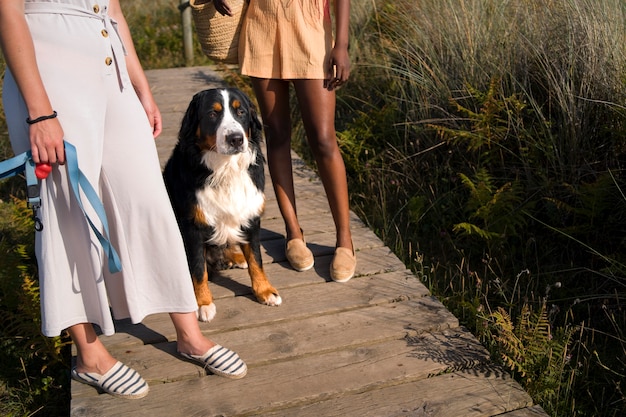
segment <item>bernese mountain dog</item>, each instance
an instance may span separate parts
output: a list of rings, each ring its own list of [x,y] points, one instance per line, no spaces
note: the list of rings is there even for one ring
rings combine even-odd
[[[164,169],[164,179],[183,238],[198,306],[197,316],[200,321],[210,321],[215,317],[216,309],[208,283],[213,273],[225,266],[247,267],[253,292],[259,302],[268,305],[277,306],[283,303],[279,293],[270,283],[263,268],[260,246],[261,217],[265,206],[264,188],[265,184],[264,164],[265,160],[261,150],[262,126],[254,106],[248,96],[237,88],[219,88],[202,91],[194,95],[183,118],[176,145]]]

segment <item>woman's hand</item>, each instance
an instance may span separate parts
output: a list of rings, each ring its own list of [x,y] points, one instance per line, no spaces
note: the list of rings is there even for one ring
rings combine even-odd
[[[45,120],[30,125],[29,130],[32,158],[35,163],[61,164],[65,164],[65,153],[63,140],[64,138],[64,132],[57,118]]]
[[[134,89],[146,113],[148,120],[153,131],[153,137],[155,138],[162,132],[162,119],[160,111],[154,99],[147,79],[140,62],[135,48],[129,27],[118,0],[110,0],[109,5],[109,15],[117,21],[118,27],[118,31],[126,48],[126,64],[129,76]]]
[[[48,97],[39,72],[35,56],[33,41],[25,18],[23,1],[0,1],[0,44],[7,64],[23,97],[30,120],[53,114],[53,107]],[[49,118],[29,125],[29,137],[32,155],[34,163],[65,163],[65,156],[63,142],[64,132],[57,118]]]
[[[335,43],[330,55],[329,62],[327,66],[327,71],[324,82],[325,89],[332,90],[340,87],[346,83],[350,74],[350,62],[348,50],[350,4],[350,0],[335,0]]]
[[[324,85],[329,91],[343,86],[348,80],[350,73],[350,62],[347,48],[344,48],[335,46],[331,52],[328,65],[327,66],[327,72],[325,76]]]
[[[153,137],[156,138],[162,131],[162,117],[159,109],[152,95],[153,94],[141,94],[139,98],[146,113],[148,120],[153,131]]]
[[[215,8],[221,15],[225,15],[232,16],[232,12],[229,6],[226,2],[225,0],[213,0]]]

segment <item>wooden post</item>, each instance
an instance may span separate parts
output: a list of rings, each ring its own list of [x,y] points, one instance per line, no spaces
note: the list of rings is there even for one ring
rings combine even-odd
[[[183,38],[184,55],[185,61],[186,66],[192,66],[194,57],[193,46],[193,36],[192,38],[193,31],[191,11],[190,5],[188,0],[180,0],[179,10],[181,11]]]

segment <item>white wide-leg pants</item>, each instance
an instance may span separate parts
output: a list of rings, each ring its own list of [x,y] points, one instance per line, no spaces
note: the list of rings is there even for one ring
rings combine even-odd
[[[106,336],[114,333],[113,319],[129,318],[136,324],[150,314],[168,312],[191,312],[197,309],[182,240],[163,181],[153,137],[146,115],[128,79],[121,42],[110,19],[106,15],[107,1],[99,1],[97,13],[92,2],[78,0],[47,4],[29,9],[27,1],[27,18],[34,39],[38,64],[48,94],[65,133],[65,139],[77,148],[79,165],[94,187],[99,190],[106,209],[112,241],[122,260],[122,273],[110,274],[99,242],[91,230],[71,191],[64,166],[55,166],[50,176],[41,182],[42,205],[39,215],[44,227],[36,236],[36,252],[41,290],[42,332],[48,336],[55,336],[74,324],[88,322],[97,324]],[[26,107],[10,72],[6,70],[3,97],[11,141],[16,154],[30,149]]]

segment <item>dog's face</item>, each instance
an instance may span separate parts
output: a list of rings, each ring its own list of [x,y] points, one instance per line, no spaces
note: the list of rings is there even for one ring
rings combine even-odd
[[[249,144],[251,125],[257,117],[248,98],[238,90],[229,88],[227,89],[216,89],[206,90],[198,94],[196,98],[197,114],[196,113],[198,123],[196,133],[197,143],[202,151],[211,151],[224,155],[234,155],[240,153],[247,152]]]

